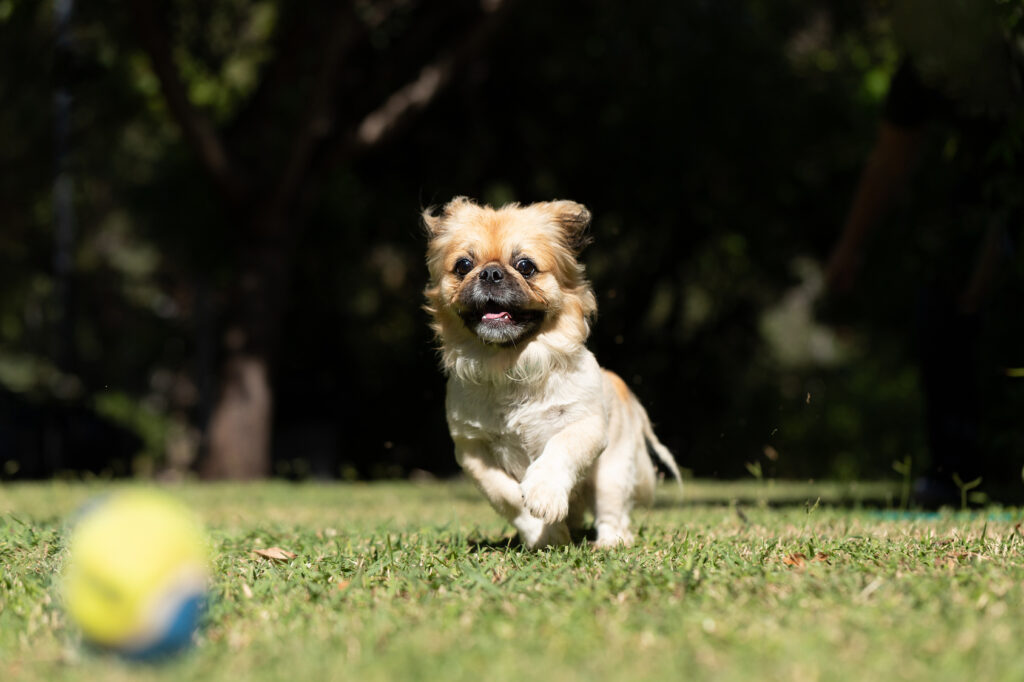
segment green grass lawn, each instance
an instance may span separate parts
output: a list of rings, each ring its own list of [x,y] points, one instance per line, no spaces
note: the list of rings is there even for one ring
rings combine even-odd
[[[170,489],[202,514],[210,529],[216,560],[213,599],[196,647],[186,655],[161,665],[137,665],[82,649],[58,602],[59,573],[66,557],[64,518],[103,486],[96,484],[0,485],[0,680],[196,680],[600,680],[607,679],[768,680],[1019,680],[1024,674],[1024,544],[1016,510],[901,517],[864,508],[856,500],[888,494],[884,486],[693,483],[682,496],[672,485],[663,485],[655,508],[637,513],[638,543],[631,549],[598,552],[584,545],[533,553],[509,545],[512,535],[471,486],[461,483],[342,485],[186,485]],[[275,545],[299,554],[289,563],[272,563],[250,551]]]

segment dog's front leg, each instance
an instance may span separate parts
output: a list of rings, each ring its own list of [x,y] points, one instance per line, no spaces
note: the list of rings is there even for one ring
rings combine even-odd
[[[570,495],[578,483],[583,479],[607,444],[607,423],[602,417],[595,415],[575,422],[553,436],[547,443],[542,453],[528,468],[520,486],[525,506],[530,513],[548,523],[562,522],[568,514]]]
[[[470,439],[456,439],[456,459],[463,470],[474,482],[495,509],[515,526],[519,533],[521,542],[530,549],[567,544],[571,541],[568,528],[564,521],[549,523],[532,515],[523,505],[523,494],[518,482],[494,463],[483,444]]]

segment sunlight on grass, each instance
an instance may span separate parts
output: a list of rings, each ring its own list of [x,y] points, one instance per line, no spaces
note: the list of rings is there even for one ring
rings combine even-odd
[[[56,579],[65,557],[63,519],[103,486],[50,483],[0,487],[0,678],[21,680],[120,679],[460,679],[516,680],[541,674],[547,679],[922,679],[1015,679],[1024,664],[1021,611],[1024,581],[1017,510],[1000,509],[974,514],[902,515],[870,504],[892,499],[892,485],[769,483],[688,483],[684,494],[664,485],[654,509],[637,512],[638,542],[634,548],[597,552],[585,544],[531,554],[511,544],[512,532],[466,483],[329,485],[186,485],[170,489],[206,518],[217,554],[212,603],[196,647],[189,655],[159,666],[139,667],[83,650],[59,607]],[[295,560],[277,562],[259,558],[251,550],[274,546],[297,553]]]

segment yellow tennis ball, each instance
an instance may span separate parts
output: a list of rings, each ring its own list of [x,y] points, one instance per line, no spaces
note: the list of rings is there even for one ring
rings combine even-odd
[[[201,524],[185,506],[163,494],[144,489],[116,493],[95,501],[82,513],[73,529],[69,544],[70,556],[64,575],[64,600],[67,613],[80,628],[85,640],[97,646],[140,658],[158,656],[180,650],[190,643],[200,617],[209,580],[207,545]]]

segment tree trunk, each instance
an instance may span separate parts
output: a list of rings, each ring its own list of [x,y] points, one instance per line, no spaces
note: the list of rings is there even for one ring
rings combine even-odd
[[[288,287],[294,230],[284,219],[263,216],[249,233],[253,241],[244,250],[240,276],[229,310],[230,318],[223,337],[224,349],[219,395],[212,411],[207,436],[207,454],[201,470],[202,477],[210,479],[252,479],[265,477],[271,473],[271,452],[273,409],[273,393],[271,381]]]
[[[269,364],[266,358],[240,353],[228,359],[221,382],[219,398],[211,417],[208,434],[208,453],[202,472],[204,478],[242,480],[261,478],[270,472],[270,449],[273,400],[269,377]]]

